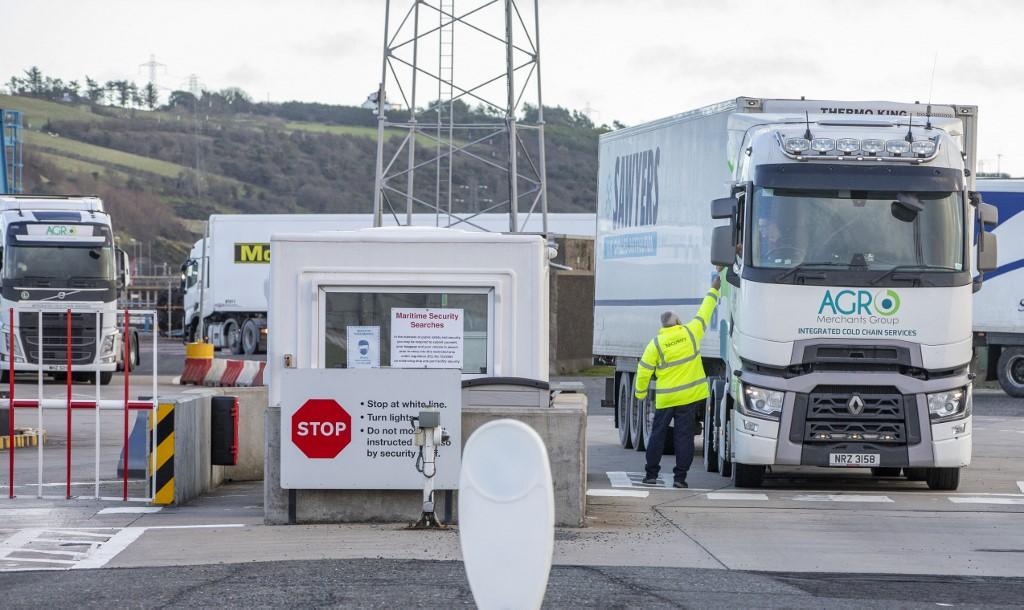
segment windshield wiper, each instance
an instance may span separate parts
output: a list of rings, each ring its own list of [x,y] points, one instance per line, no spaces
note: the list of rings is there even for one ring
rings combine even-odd
[[[806,271],[818,267],[839,267],[848,268],[851,266],[847,263],[829,261],[831,262],[809,262],[801,263],[787,270],[775,278],[775,282],[781,282],[791,276],[799,272]]]
[[[951,267],[936,265],[914,264],[898,265],[893,267],[870,282],[870,285],[876,285],[885,279],[900,271],[910,271],[914,270],[923,271],[947,271],[958,272],[961,270]]]

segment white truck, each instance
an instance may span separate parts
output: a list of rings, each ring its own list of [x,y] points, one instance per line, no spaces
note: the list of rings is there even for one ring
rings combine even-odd
[[[1018,237],[1024,234],[1024,179],[978,179],[976,186],[984,201],[996,206],[999,211],[999,223],[993,232],[1000,238],[1000,246],[997,269],[985,275],[985,289],[974,296],[974,323],[976,346],[987,345],[987,380],[996,380],[1008,395],[1019,398],[1024,397],[1024,241]]]
[[[117,323],[117,295],[129,282],[127,255],[114,246],[111,220],[99,198],[17,195],[0,195],[0,239],[2,243],[2,294],[0,298],[0,375],[6,384],[9,374],[10,308],[31,308],[50,310],[43,314],[42,347],[39,343],[39,318],[36,312],[22,311],[15,318],[14,372],[38,371],[41,350],[43,371],[63,379],[67,368],[67,331],[65,310],[73,308],[71,345],[72,375],[76,381],[90,381],[99,370],[101,384],[109,384],[115,370],[123,366],[123,334]],[[137,363],[138,335],[133,331],[129,348],[133,363]],[[95,310],[102,314],[98,332]]]
[[[355,230],[372,226],[373,214],[270,214],[266,215],[212,215],[209,220],[206,240],[199,240],[192,247],[189,258],[181,267],[184,308],[185,342],[193,342],[203,335],[218,349],[225,348],[235,353],[251,354],[265,351],[267,335],[267,287],[270,265],[270,236],[274,233],[310,233],[320,231]],[[593,217],[589,214],[549,214],[549,231],[572,235],[590,235],[593,229]],[[499,231],[509,226],[505,214],[480,214],[456,225],[457,229]],[[414,225],[421,226],[449,222],[445,215],[415,214]],[[540,232],[542,228],[540,215],[533,215],[525,230]],[[205,256],[208,265],[199,265]],[[203,266],[210,271],[204,275]]]
[[[708,469],[732,477],[738,487],[759,487],[767,470],[799,466],[871,468],[875,475],[925,479],[933,489],[955,489],[971,457],[972,293],[980,288],[984,271],[995,269],[995,236],[980,229],[996,224],[996,211],[973,194],[977,110],[974,106],[740,98],[601,136],[600,149],[594,355],[613,358],[617,369],[608,392],[623,446],[643,447],[653,405],[632,399],[633,371],[647,341],[657,332],[659,311],[672,308],[684,318],[693,314],[714,273],[711,262],[726,267],[722,301],[701,346],[712,394],[703,415],[704,455]]]

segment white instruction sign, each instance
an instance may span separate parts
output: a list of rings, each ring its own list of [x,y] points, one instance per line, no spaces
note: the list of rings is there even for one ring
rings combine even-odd
[[[347,326],[347,368],[380,368],[380,326]]]
[[[461,372],[457,370],[420,370],[377,368],[373,369],[286,369],[281,372],[281,487],[287,489],[423,489],[424,477],[416,468],[420,449],[415,443],[411,420],[424,410],[436,410],[448,440],[437,448],[437,466],[434,484],[437,489],[456,489],[461,465]]]
[[[463,369],[464,322],[464,310],[460,308],[391,308],[391,319],[390,365],[394,368],[440,368]]]

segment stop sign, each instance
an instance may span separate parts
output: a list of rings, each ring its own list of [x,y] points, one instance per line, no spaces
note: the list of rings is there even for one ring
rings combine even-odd
[[[335,457],[351,442],[351,416],[339,403],[332,399],[309,399],[292,415],[291,432],[292,442],[306,457],[316,459],[321,458],[330,459]]]

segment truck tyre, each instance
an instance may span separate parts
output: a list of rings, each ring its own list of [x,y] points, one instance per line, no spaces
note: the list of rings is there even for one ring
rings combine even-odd
[[[751,465],[738,463],[732,465],[734,473],[733,480],[735,487],[740,488],[758,488],[762,486],[765,470],[765,465]]]
[[[132,355],[131,360],[133,367],[139,366],[141,362],[140,351],[139,336],[137,333],[133,333],[131,344],[131,353]]]
[[[896,477],[900,476],[902,468],[896,467],[873,467],[871,470],[872,475],[876,477]]]
[[[929,488],[933,490],[952,491],[957,489],[959,485],[960,473],[960,468],[929,468],[927,471],[927,483]]]
[[[645,416],[645,407],[646,399],[640,400],[634,397],[631,401],[631,422],[630,427],[632,438],[632,443],[635,450],[641,452],[645,450],[644,422]]]
[[[239,355],[243,353],[241,337],[241,328],[238,322],[235,318],[229,318],[223,323],[222,334],[225,345],[232,355]]]
[[[1003,390],[1011,397],[1024,398],[1024,347],[1008,347],[1003,349],[998,360],[997,369],[998,380]]]
[[[705,408],[705,415],[703,437],[703,454],[706,471],[710,473],[718,472],[718,455],[714,445],[716,439],[715,414],[716,397],[712,394],[706,403]]]
[[[727,411],[722,411],[726,414],[726,418],[720,422],[717,428],[720,432],[719,441],[717,445],[718,471],[721,476],[727,478],[732,476],[733,465],[729,458],[729,449],[730,445],[729,432],[729,426],[730,422],[727,417]]]
[[[632,379],[631,375],[627,373],[623,373],[620,377],[618,397],[616,407],[616,417],[620,446],[625,449],[629,449],[633,448],[630,430],[629,404],[633,397],[632,383]]]
[[[907,468],[903,470],[904,474],[909,481],[925,481],[927,478],[927,468]]]
[[[250,318],[243,323],[241,331],[241,340],[242,352],[247,355],[255,354],[259,351],[260,337],[260,330],[255,320]]]
[[[643,435],[644,445],[648,443],[652,433],[655,410],[655,403],[650,396],[642,401],[643,408],[642,411]]]
[[[0,384],[10,384],[10,375],[9,370],[5,370],[0,373]]]
[[[100,373],[100,381],[101,385],[108,385],[111,383],[113,376],[113,371],[105,371]]]

